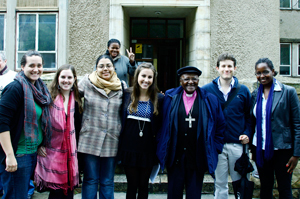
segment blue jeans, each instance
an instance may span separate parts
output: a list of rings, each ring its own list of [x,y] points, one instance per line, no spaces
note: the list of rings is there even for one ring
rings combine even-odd
[[[16,155],[16,158],[18,166],[17,170],[14,172],[9,172],[5,171],[5,169],[6,165],[2,164],[0,164],[0,168],[1,178],[3,184],[3,188],[4,194],[2,198],[3,199],[9,198],[10,199],[25,199],[27,198],[30,178],[35,168],[37,155],[38,154],[35,153],[31,154],[20,154]]]
[[[116,164],[115,157],[101,157],[88,154],[83,154],[84,168],[84,175],[82,187],[82,199],[97,199],[97,193],[99,182],[100,184],[99,195],[99,199],[114,199],[114,175]]]
[[[28,187],[29,185],[28,190],[28,197],[30,195],[31,197],[34,193],[35,187],[32,180],[31,179],[29,183]],[[0,176],[0,194],[3,194],[3,188],[1,178]]]

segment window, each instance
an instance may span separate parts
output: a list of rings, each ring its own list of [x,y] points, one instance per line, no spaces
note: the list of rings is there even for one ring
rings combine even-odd
[[[0,52],[3,51],[5,51],[5,41],[4,43],[5,39],[5,18],[4,14],[0,14]]]
[[[184,24],[184,20],[182,19],[132,19],[131,24],[131,37],[135,39],[140,38],[157,38],[164,39],[168,38],[179,39],[184,37],[183,30]]]
[[[280,65],[279,74],[283,76],[289,76],[300,77],[300,43],[281,43],[280,46]]]
[[[298,65],[298,76],[300,76],[300,43],[298,46],[298,61],[297,59]]]
[[[291,75],[291,44],[285,43],[281,43],[280,46],[280,75]]]
[[[17,42],[16,65],[19,70],[20,68],[20,61],[23,55],[29,50],[35,50],[39,51],[42,55],[44,59],[44,71],[54,71],[57,67],[57,25],[57,13],[19,13],[17,16]]]
[[[286,9],[287,8],[291,8],[291,0],[280,0],[280,8]]]

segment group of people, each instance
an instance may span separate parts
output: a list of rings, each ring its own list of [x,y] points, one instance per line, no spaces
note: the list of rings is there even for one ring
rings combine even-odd
[[[179,87],[168,90],[163,94],[157,89],[157,71],[151,63],[142,63],[138,67],[132,50],[127,51],[128,57],[120,54],[120,42],[114,38],[108,41],[107,52],[97,58],[95,67],[93,72],[83,77],[78,84],[75,68],[67,64],[59,67],[51,84],[49,90],[41,79],[44,64],[42,56],[37,51],[29,51],[22,57],[21,64],[22,71],[16,74],[8,70],[2,57],[0,61],[0,87],[2,91],[0,103],[0,172],[4,193],[3,198],[13,198],[18,199],[27,198],[28,185],[33,175],[39,190],[50,190],[49,199],[73,198],[75,188],[79,183],[79,171],[83,170],[82,199],[96,199],[99,184],[99,199],[114,198],[114,171],[118,161],[123,166],[127,180],[127,199],[148,198],[148,187],[149,177],[156,173],[159,164],[163,171],[166,166],[168,177],[168,199],[182,199],[184,187],[186,192],[186,198],[201,198],[203,179],[205,172],[209,172],[215,180],[215,199],[228,198],[228,170],[233,181],[240,179],[241,175],[234,170],[234,164],[243,152],[243,145],[250,146],[257,166],[261,183],[261,199],[271,199],[275,172],[280,198],[291,199],[291,177],[300,155],[300,110],[299,101],[295,89],[281,83],[274,78],[276,74],[272,62],[267,58],[259,59],[254,68],[256,77],[260,85],[251,95],[247,87],[239,83],[237,78],[233,76],[236,69],[236,59],[228,53],[221,54],[218,59],[216,68],[220,75],[210,83],[200,88],[198,84],[202,71],[192,66],[181,67],[177,72],[180,83]],[[133,76],[132,87],[128,87],[128,74]],[[11,79],[5,78],[7,87],[1,79],[5,75]]]

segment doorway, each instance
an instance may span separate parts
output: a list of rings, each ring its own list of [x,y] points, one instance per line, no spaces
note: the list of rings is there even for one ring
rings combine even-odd
[[[130,46],[132,47],[136,57],[136,60],[139,64],[143,62],[151,62],[154,66],[158,72],[157,82],[159,90],[164,92],[169,89],[179,86],[179,81],[177,75],[177,71],[180,67],[184,66],[185,60],[185,54],[183,46],[185,46],[185,38],[184,34],[185,20],[183,19],[168,19],[146,18],[131,18],[130,29]]]

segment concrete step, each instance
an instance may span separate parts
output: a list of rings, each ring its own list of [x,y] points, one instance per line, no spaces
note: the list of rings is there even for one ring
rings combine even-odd
[[[148,199],[167,199],[167,194],[155,193],[150,193]],[[33,199],[48,199],[49,192],[40,193],[36,192],[35,193],[32,198]],[[126,197],[126,193],[124,192],[115,192],[114,195],[114,199],[125,199]],[[202,194],[202,199],[214,199],[214,196],[211,194]],[[74,199],[80,199],[82,198],[80,193],[74,195]],[[235,198],[234,195],[230,194],[228,199],[233,199]],[[2,198],[0,195],[0,199]],[[185,199],[185,196],[184,197]]]
[[[158,174],[153,184],[149,179],[149,192],[152,193],[167,193],[167,182],[168,184],[167,174]],[[118,192],[126,192],[127,186],[127,182],[125,174],[115,174],[115,180],[114,178],[115,184],[115,191]],[[209,194],[213,194],[214,190],[214,181],[213,179],[209,174],[205,174],[204,178],[203,183],[202,193]],[[233,193],[233,189],[231,183],[229,183],[229,192],[232,193]],[[229,182],[231,182],[231,178],[229,176]]]

